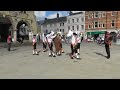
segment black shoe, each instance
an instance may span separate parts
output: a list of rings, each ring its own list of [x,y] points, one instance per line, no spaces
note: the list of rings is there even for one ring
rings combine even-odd
[[[56,57],[54,54],[53,57]]]
[[[80,53],[77,54],[80,55]]]
[[[108,57],[107,55],[107,59],[110,59],[109,55]]]

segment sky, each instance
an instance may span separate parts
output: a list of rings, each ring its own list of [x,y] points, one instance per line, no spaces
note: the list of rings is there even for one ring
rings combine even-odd
[[[67,16],[68,15],[68,11],[35,11],[35,14],[38,22],[40,19],[40,21],[45,19],[43,18],[53,19],[51,18],[56,18],[57,13],[59,13],[59,16],[62,17],[63,16]],[[73,13],[77,12],[81,12],[79,11],[72,11]]]

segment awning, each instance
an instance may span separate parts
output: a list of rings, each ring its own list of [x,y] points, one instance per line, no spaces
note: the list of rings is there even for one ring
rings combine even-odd
[[[87,35],[91,35],[100,34],[105,34],[105,31],[97,31],[95,32],[87,32]]]

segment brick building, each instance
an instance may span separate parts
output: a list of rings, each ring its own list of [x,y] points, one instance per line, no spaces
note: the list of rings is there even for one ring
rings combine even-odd
[[[86,11],[85,14],[85,26],[86,34],[87,36],[91,35],[89,36],[103,35],[105,31],[107,31],[111,33],[113,37],[114,41],[113,39],[114,43],[116,40],[116,35],[117,33],[120,29],[120,11]]]

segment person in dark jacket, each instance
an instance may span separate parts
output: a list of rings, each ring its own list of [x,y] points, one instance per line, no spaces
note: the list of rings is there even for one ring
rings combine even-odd
[[[9,52],[11,48],[11,44],[12,40],[11,35],[8,35],[7,42],[8,46],[8,50]]]
[[[105,40],[104,38],[105,42],[105,47],[107,55],[107,59],[111,58],[110,57],[110,48],[112,40],[112,38],[110,34],[108,33],[110,32],[105,32]]]

